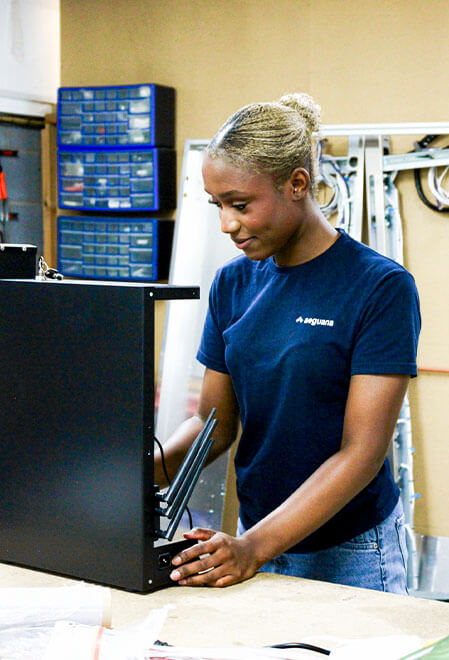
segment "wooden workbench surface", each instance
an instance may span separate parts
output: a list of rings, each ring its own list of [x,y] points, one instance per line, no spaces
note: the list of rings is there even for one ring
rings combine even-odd
[[[360,638],[402,634],[419,635],[425,643],[449,635],[449,604],[441,602],[396,595],[308,580],[264,574],[259,574],[247,582],[222,589],[172,587],[145,596],[112,589],[112,627],[119,629],[144,618],[151,610],[171,604],[161,636],[162,640],[174,645],[219,645],[240,644],[261,646],[284,642],[320,639],[324,636],[336,636],[340,638]],[[0,563],[0,587],[43,587],[71,585],[73,580]]]

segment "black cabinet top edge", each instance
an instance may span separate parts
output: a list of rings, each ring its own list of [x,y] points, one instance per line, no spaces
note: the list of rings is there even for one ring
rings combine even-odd
[[[39,286],[68,286],[109,287],[118,287],[124,289],[144,289],[151,298],[159,300],[182,299],[200,299],[200,286],[161,284],[155,283],[112,281],[86,280],[64,280],[60,281],[48,280],[44,281],[32,279],[0,279],[0,285],[21,284]]]

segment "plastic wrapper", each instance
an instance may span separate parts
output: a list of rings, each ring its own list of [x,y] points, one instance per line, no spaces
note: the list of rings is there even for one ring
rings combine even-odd
[[[5,660],[41,660],[44,656],[56,623],[62,621],[75,621],[90,627],[111,625],[111,595],[109,589],[80,583],[74,586],[51,588],[0,588],[0,659]]]
[[[350,640],[341,640],[336,648],[332,650],[330,656],[331,660],[373,660],[398,660],[408,653],[422,646],[422,642],[421,638],[415,635],[390,635],[383,636]]]
[[[152,610],[145,619],[120,631],[106,629],[101,626],[93,626],[64,622],[60,622],[55,625],[46,650],[43,660],[96,660],[143,660],[147,657],[146,652],[155,642],[159,637],[167,615],[168,606],[163,608]]]
[[[0,588],[0,629],[9,628],[17,626],[51,625],[60,620],[74,621],[90,625],[102,625],[110,628],[111,622],[111,591],[107,588],[80,583],[74,586],[50,588]]]

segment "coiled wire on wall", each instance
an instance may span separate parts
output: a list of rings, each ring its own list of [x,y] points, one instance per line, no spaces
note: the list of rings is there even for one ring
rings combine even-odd
[[[449,166],[446,166],[440,176],[438,176],[438,167],[432,167],[428,168],[428,185],[431,192],[435,198],[436,202],[429,201],[423,190],[421,178],[421,169],[414,169],[414,176],[415,186],[419,197],[424,204],[433,210],[441,213],[445,213],[449,212],[449,191],[443,188],[443,182],[449,171]],[[423,149],[427,149],[429,146],[439,135],[427,135],[415,143],[415,151],[419,151]]]
[[[347,180],[344,173],[340,167],[338,162],[338,158],[323,153],[323,145],[326,140],[318,142],[318,158],[319,164],[318,185],[323,185],[331,190],[331,200],[319,205],[324,216],[328,219],[335,213],[337,213],[336,226],[347,231],[350,223],[350,192]]]

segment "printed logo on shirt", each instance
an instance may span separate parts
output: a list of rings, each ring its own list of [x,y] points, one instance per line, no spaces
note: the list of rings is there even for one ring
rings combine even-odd
[[[308,317],[304,318],[300,316],[296,319],[296,323],[307,324],[314,326],[318,325],[329,326],[331,327],[334,326],[334,320],[325,319],[321,319]]]

